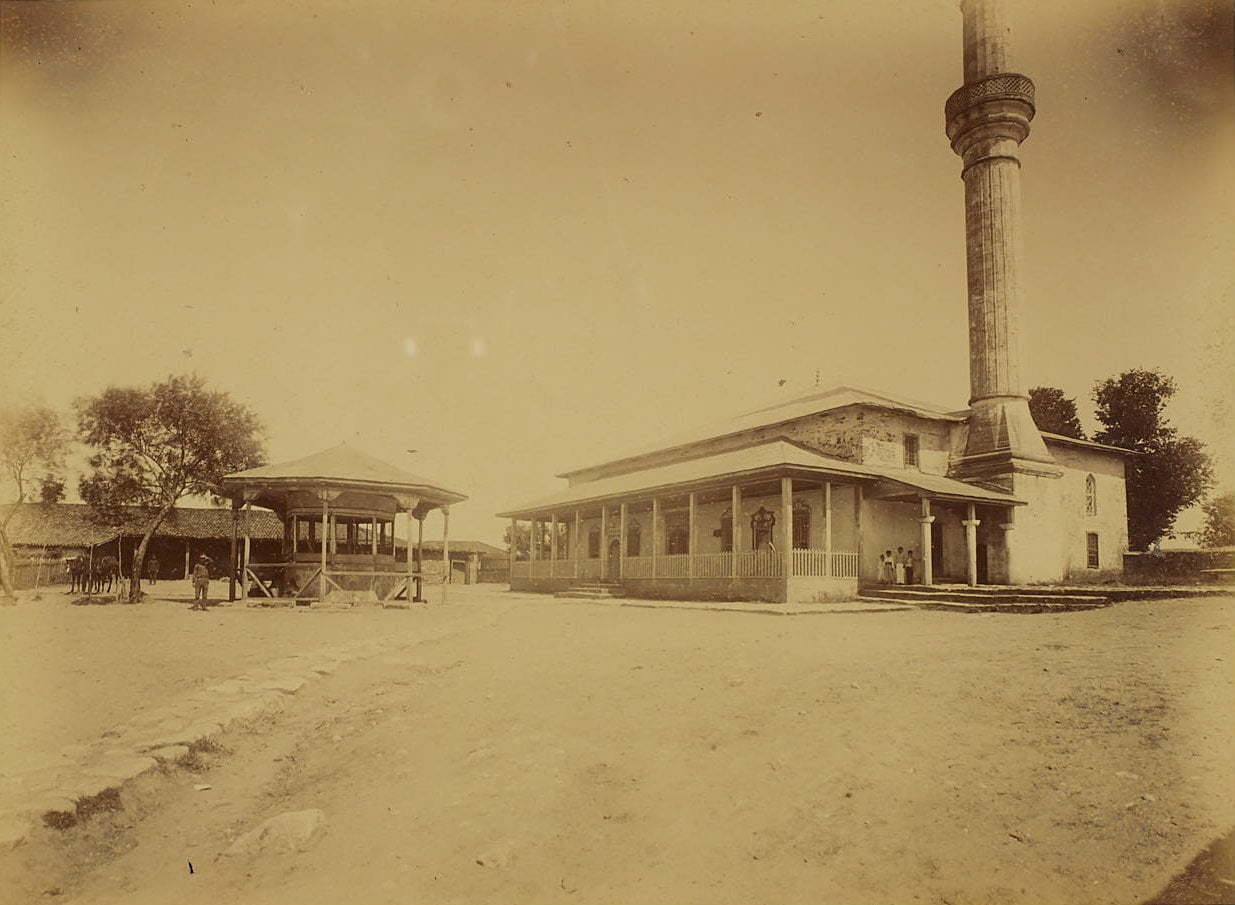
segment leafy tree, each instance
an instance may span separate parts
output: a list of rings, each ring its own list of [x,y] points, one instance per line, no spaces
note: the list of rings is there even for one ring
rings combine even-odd
[[[144,532],[131,566],[130,602],[137,602],[145,554],[152,535],[180,499],[193,495],[217,495],[220,478],[229,473],[258,466],[265,460],[259,420],[251,411],[222,392],[209,390],[197,376],[174,376],[145,388],[109,388],[97,396],[81,398],[77,404],[79,438],[97,451],[88,459],[91,473],[80,480],[79,491],[83,499],[105,518],[120,519],[123,508],[137,506],[144,514]]]
[[[1205,502],[1202,508],[1205,515],[1205,525],[1201,535],[1201,541],[1204,547],[1218,547],[1235,545],[1235,492],[1229,492]]]
[[[17,505],[25,501],[27,485],[41,470],[44,480],[51,478],[51,473],[62,468],[70,440],[58,413],[44,406],[4,404],[0,409],[0,477],[13,488]],[[12,506],[0,526],[0,592],[6,598],[14,598],[12,575],[14,555],[5,530],[17,507]]]
[[[1104,428],[1095,435],[1094,440],[1138,452],[1126,464],[1129,542],[1133,549],[1143,549],[1168,533],[1179,511],[1199,501],[1212,483],[1212,465],[1201,441],[1191,437],[1181,437],[1165,416],[1165,406],[1176,390],[1175,380],[1157,371],[1134,369],[1097,384],[1094,389],[1095,415]]]
[[[1062,390],[1052,387],[1034,387],[1029,390],[1029,408],[1036,426],[1042,431],[1079,439],[1085,439],[1085,435],[1078,416],[1075,400],[1064,395]]]
[[[40,498],[42,503],[47,504],[53,504],[61,502],[65,495],[65,481],[58,477],[51,475],[47,475],[42,480],[40,484]]]

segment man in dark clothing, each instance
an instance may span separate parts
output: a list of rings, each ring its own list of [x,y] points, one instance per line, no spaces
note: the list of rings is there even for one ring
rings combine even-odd
[[[156,584],[159,572],[159,562],[156,556],[150,556],[146,561],[146,568],[147,578],[150,584]]]

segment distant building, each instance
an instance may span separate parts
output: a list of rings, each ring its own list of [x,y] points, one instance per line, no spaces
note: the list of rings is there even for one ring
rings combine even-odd
[[[144,531],[141,513],[133,512],[121,526],[97,523],[94,512],[87,504],[59,503],[0,504],[0,522],[15,508],[6,530],[19,564],[18,584],[24,587],[37,572],[40,585],[61,580],[64,558],[73,555],[115,556],[120,562],[123,575],[131,575],[131,562]],[[147,551],[147,562],[153,556],[159,562],[159,578],[165,580],[185,578],[197,556],[204,554],[211,560],[216,578],[226,574],[232,534],[232,511],[219,508],[176,508],[170,513],[152,539]],[[275,513],[264,509],[250,509],[238,513],[238,532],[250,536],[252,555],[256,561],[281,561],[285,544],[284,524]],[[450,540],[450,554],[453,582],[477,581],[481,557],[505,556],[498,547],[478,541]],[[441,541],[425,541],[425,571],[441,574]],[[407,563],[407,540],[396,536],[395,562]]]

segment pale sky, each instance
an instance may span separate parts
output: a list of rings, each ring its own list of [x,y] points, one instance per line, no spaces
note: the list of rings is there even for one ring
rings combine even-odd
[[[951,0],[768,2],[370,2],[136,3],[0,3],[0,390],[67,410],[76,396],[192,370],[251,406],[266,424],[270,461],[289,460],[344,441],[471,496],[452,513],[452,536],[499,541],[505,525],[493,512],[558,488],[554,473],[813,384],[852,383],[963,408],[968,392],[961,168],[943,133],[943,101],[961,82],[961,17]],[[1012,63],[1038,84],[1038,116],[1022,149],[1026,254],[1025,366],[1029,383],[1061,386],[1089,415],[1092,384],[1130,367],[1160,367],[1179,381],[1174,424],[1209,443],[1224,488],[1235,488],[1231,394],[1235,381],[1235,104],[1230,4],[1190,0],[1012,0]]]

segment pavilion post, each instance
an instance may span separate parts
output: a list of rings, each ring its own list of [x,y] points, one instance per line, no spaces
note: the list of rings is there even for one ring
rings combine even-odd
[[[740,519],[741,491],[739,485],[733,484],[731,490],[731,578],[737,579],[738,575],[738,552],[740,544]]]
[[[529,573],[532,578],[536,577],[535,563],[537,560],[537,537],[536,533],[537,525],[537,521],[534,515],[529,520]]]
[[[936,518],[931,514],[931,500],[924,496],[921,500],[921,516],[919,520],[921,531],[920,539],[923,565],[921,582],[928,587],[933,584],[933,559],[932,536],[932,524]]]
[[[239,510],[233,501],[232,509],[229,562],[229,602],[236,600],[236,576],[238,567],[237,544]]]
[[[320,560],[321,572],[319,578],[319,601],[324,602],[326,595],[327,546],[329,542],[329,508],[328,495],[323,492],[322,497],[323,506],[322,510]]]
[[[651,525],[651,574],[653,578],[657,578],[658,550],[659,529],[658,531],[660,515],[659,497],[653,497],[652,502]]]
[[[189,541],[186,537],[185,545],[184,568],[184,579],[188,580],[190,576],[190,558],[191,554]]]
[[[450,582],[451,576],[451,567],[449,547],[449,517],[450,511],[448,506],[442,506],[441,510],[443,514],[443,528],[442,545],[443,567],[445,571],[444,578],[442,585],[442,603],[446,603],[447,591],[447,586]]]
[[[627,552],[627,540],[628,510],[626,502],[621,502],[620,507],[619,530],[619,572],[618,576],[619,580],[625,579],[625,560]]]
[[[823,508],[824,512],[824,539],[825,561],[825,575],[830,578],[833,574],[832,551],[832,485],[830,481],[825,481],[824,486]]]
[[[608,550],[609,549],[607,532],[608,524],[608,509],[607,505],[602,505],[600,512],[600,577],[603,582],[608,579]]]
[[[551,577],[556,577],[556,561],[558,557],[558,523],[555,512],[551,513],[550,524],[550,573]]]
[[[424,535],[424,515],[417,518],[418,526],[416,556],[416,570],[419,574],[423,572],[424,553],[423,549]],[[409,537],[409,559],[410,557],[410,535]]]
[[[696,535],[696,494],[693,490],[688,496],[688,579],[693,579],[695,575]]]
[[[788,600],[788,580],[793,576],[793,483],[791,477],[786,476],[781,478],[782,532],[783,551],[782,551],[784,575],[786,579],[786,600]]]

